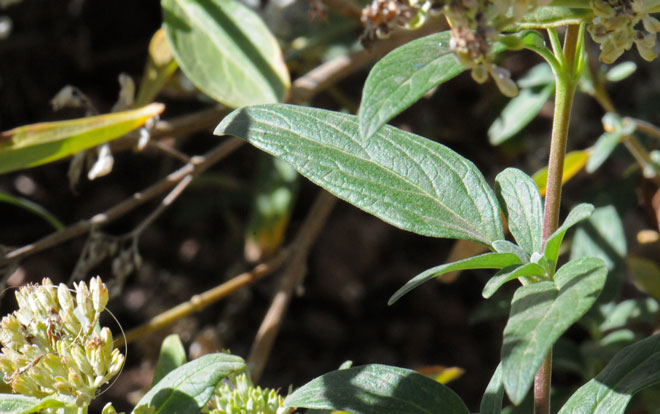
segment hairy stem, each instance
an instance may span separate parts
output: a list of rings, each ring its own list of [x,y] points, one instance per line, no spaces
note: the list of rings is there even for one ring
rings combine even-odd
[[[562,61],[562,71],[555,71],[556,84],[555,105],[548,170],[548,177],[546,191],[543,222],[543,244],[557,228],[561,201],[561,189],[564,163],[572,105],[579,77],[579,73],[581,54],[583,31],[579,26],[568,26],[564,40]],[[552,360],[552,350],[550,350],[536,375],[534,382],[534,414],[550,414],[550,399]],[[555,53],[559,55],[557,49]]]

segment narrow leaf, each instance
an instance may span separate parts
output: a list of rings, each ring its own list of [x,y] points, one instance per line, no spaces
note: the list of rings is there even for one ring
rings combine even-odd
[[[450,48],[450,31],[430,35],[410,42],[394,50],[378,61],[369,74],[364,86],[359,112],[360,124],[360,136],[366,139],[372,136],[380,127],[421,98],[424,94],[433,88],[453,78],[465,70],[464,66],[460,63]]]
[[[508,104],[505,106],[500,115],[493,123],[488,131],[489,141],[492,145],[499,145],[516,135],[536,117],[552,94],[555,86],[551,84],[540,88],[527,88],[521,89],[518,95],[510,100]]]
[[[160,28],[154,34],[151,39],[148,49],[149,54],[148,59],[140,85],[135,102],[136,107],[151,103],[161,90],[167,81],[174,73],[178,67],[164,29]]]
[[[481,401],[480,408],[480,414],[500,414],[502,410],[502,406],[504,393],[504,387],[502,381],[502,364],[499,363],[486,389]]]
[[[309,408],[347,411],[353,414],[428,414],[432,413],[453,414],[468,414],[468,409],[458,396],[449,388],[414,371],[395,367],[374,364],[331,372],[314,379],[288,396],[284,402],[285,407]]]
[[[151,407],[156,410],[152,414],[199,414],[210,398],[222,379],[230,375],[247,369],[245,363],[240,357],[227,354],[217,353],[215,354],[208,354],[183,365],[169,373],[144,395],[131,413],[135,414],[139,407]]]
[[[56,217],[42,206],[27,199],[21,197],[17,197],[4,192],[0,192],[0,202],[11,204],[22,208],[40,217],[50,224],[56,230],[60,230],[64,228],[63,223]]]
[[[383,128],[370,140],[359,139],[357,116],[306,107],[279,104],[242,108],[228,115],[215,130],[216,135],[234,135],[244,138],[257,147],[288,162],[303,175],[335,195],[397,227],[423,235],[473,240],[489,246],[493,241],[504,239],[498,203],[494,194],[479,171],[471,162],[443,145],[389,126]]]
[[[520,258],[516,255],[512,253],[487,253],[482,255],[476,256],[456,262],[442,265],[431,268],[421,273],[410,280],[392,295],[387,304],[391,305],[397,301],[403,296],[415,288],[427,281],[446,273],[458,270],[479,269],[501,269],[508,266],[516,265],[521,263]]]
[[[527,263],[527,264],[513,268],[507,268],[500,271],[496,275],[489,279],[482,292],[482,296],[487,299],[491,297],[499,288],[509,281],[519,278],[529,276],[542,277],[546,274],[544,268],[535,263]]]
[[[519,257],[522,263],[526,263],[530,261],[530,254],[529,254],[519,246],[507,240],[500,240],[493,242],[492,246],[496,252],[501,253],[512,253]]]
[[[589,151],[581,150],[579,151],[573,151],[566,154],[563,170],[562,179],[562,185],[569,181],[572,178],[584,167],[589,157]],[[534,174],[532,178],[538,186],[541,196],[545,195],[547,183],[547,166]]]
[[[182,365],[187,361],[185,349],[178,334],[171,334],[164,339],[162,343],[159,358],[154,373],[152,383],[152,387],[156,384],[169,373]]]
[[[551,6],[539,7],[530,13],[528,13],[520,20],[516,22],[514,26],[509,28],[510,30],[521,29],[544,29],[554,27],[566,26],[571,24],[576,25],[582,23],[585,19],[589,18],[592,13],[588,5],[590,3],[582,1],[583,7],[579,9],[566,7]]]
[[[622,62],[610,68],[605,75],[605,79],[609,82],[618,82],[623,80],[632,75],[636,71],[637,67],[635,63],[631,61]]]
[[[237,107],[282,101],[288,93],[289,85],[289,75],[277,42],[259,16],[238,1],[232,0],[162,0],[164,27],[178,63],[184,72],[199,89],[218,101],[230,107]]]
[[[602,371],[594,378],[578,389],[564,405],[558,414],[623,414],[632,396],[643,389],[660,382],[660,335],[654,335],[627,347],[618,352]]]
[[[597,258],[583,258],[567,263],[555,275],[554,282],[540,282],[520,287],[514,295],[509,319],[505,328],[502,352],[503,382],[508,395],[514,404],[522,402],[534,379],[535,374],[554,343],[569,327],[588,311],[596,299],[605,282],[607,271],[603,261]]]
[[[566,233],[570,228],[579,222],[589,217],[593,213],[594,209],[593,205],[585,203],[581,203],[572,209],[562,225],[554,232],[549,237],[546,242],[543,254],[547,260],[555,266],[557,262],[561,244]]]
[[[36,166],[64,158],[78,152],[118,138],[143,125],[149,119],[161,113],[164,109],[164,105],[155,103],[135,110],[105,114],[97,116],[64,121],[41,123],[24,126],[0,133],[0,173]]]
[[[520,170],[512,168],[508,168],[498,174],[495,180],[497,184],[496,191],[501,202],[508,224],[511,233],[519,245],[530,255],[534,252],[540,252],[542,248],[543,216],[543,204],[537,187],[532,179]]]

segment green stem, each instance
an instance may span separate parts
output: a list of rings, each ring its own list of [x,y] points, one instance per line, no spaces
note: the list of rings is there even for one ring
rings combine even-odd
[[[579,60],[582,54],[583,30],[580,26],[568,26],[564,40],[563,51],[557,46],[558,39],[554,30],[549,31],[556,57],[561,63],[561,70],[554,71],[556,82],[555,107],[551,139],[550,156],[548,164],[548,177],[546,189],[543,223],[543,244],[558,227],[559,212],[561,200],[561,189],[564,163],[570,118],[573,100],[577,86],[581,67]],[[552,357],[552,350],[550,350],[536,375],[534,383],[534,414],[550,414],[550,400]]]

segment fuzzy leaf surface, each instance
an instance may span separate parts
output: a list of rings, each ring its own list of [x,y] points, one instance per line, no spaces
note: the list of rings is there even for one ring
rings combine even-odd
[[[573,208],[561,226],[549,236],[546,242],[543,254],[547,260],[556,266],[559,254],[559,250],[564,237],[567,231],[576,224],[585,219],[591,216],[594,210],[594,206],[586,203],[582,203]]]
[[[489,141],[492,145],[498,145],[506,141],[516,135],[536,117],[552,94],[554,89],[554,85],[545,85],[544,87],[538,88],[523,88],[516,97],[512,98],[502,111],[500,115],[493,123],[488,131]]]
[[[515,292],[508,322],[504,330],[502,354],[503,382],[506,390],[512,402],[519,404],[524,398],[532,384],[536,373],[548,352],[559,337],[593,305],[605,282],[607,270],[602,260],[598,258],[581,258],[566,264],[555,274],[554,281],[541,282],[523,286]]]
[[[520,170],[513,168],[507,168],[496,176],[496,191],[502,202],[502,206],[508,221],[509,229],[520,247],[524,249],[530,255],[534,252],[540,252],[542,248],[543,216],[543,207],[541,197],[534,181]]]
[[[563,406],[559,414],[623,414],[633,395],[645,388],[660,382],[660,335],[656,334],[629,346],[618,352],[601,372],[594,378],[578,389]]]
[[[392,295],[388,302],[389,305],[393,304],[406,294],[420,285],[443,274],[459,270],[478,269],[501,269],[509,266],[521,264],[520,258],[516,254],[510,253],[487,253],[485,254],[476,256],[451,263],[440,265],[429,269],[421,273],[410,280]]]
[[[42,399],[18,394],[0,394],[0,414],[27,414],[40,412],[48,408],[55,409],[65,407],[71,407],[75,405],[75,401],[68,401],[60,400],[52,396],[46,397]]]
[[[491,297],[499,288],[509,281],[522,277],[529,276],[535,276],[539,277],[544,276],[545,272],[542,266],[535,263],[529,263],[509,269],[504,269],[488,280],[482,292],[482,296],[487,299]]]
[[[162,0],[164,27],[176,58],[183,71],[198,88],[216,100],[230,107],[279,102],[287,95],[290,83],[288,70],[284,63],[278,43],[259,16],[246,6],[235,0]]]
[[[162,343],[158,361],[154,373],[152,382],[152,386],[157,383],[169,373],[180,366],[186,363],[187,359],[185,349],[178,334],[171,334],[164,339]]]
[[[449,45],[451,34],[447,31],[434,34],[409,42],[402,46],[397,48],[378,61],[369,74],[364,86],[359,112],[360,124],[360,135],[364,138],[369,138],[383,125],[421,98],[424,94],[433,88],[451,79],[466,70],[451,50]]]
[[[333,194],[399,228],[427,236],[472,240],[490,246],[492,241],[504,239],[498,203],[492,190],[474,164],[445,146],[416,135],[388,126],[381,129],[369,140],[360,139],[358,131],[358,118],[351,115],[313,108],[281,104],[242,108],[231,113],[215,129],[216,135],[234,135],[245,139],[255,146],[290,163],[297,171]]]
[[[497,367],[488,384],[480,404],[480,414],[500,414],[502,410],[503,399],[504,395],[504,388],[502,382],[502,366],[500,362]]]
[[[469,414],[468,409],[459,397],[449,388],[423,375],[411,370],[383,365],[374,364],[327,373],[309,382],[287,397],[284,403],[284,407],[291,407],[347,411],[353,414]]]
[[[240,357],[221,353],[205,355],[181,366],[170,372],[146,393],[138,403],[132,413],[139,407],[143,406],[154,407],[154,414],[199,414],[210,398],[222,379],[229,375],[246,369],[245,362]]]

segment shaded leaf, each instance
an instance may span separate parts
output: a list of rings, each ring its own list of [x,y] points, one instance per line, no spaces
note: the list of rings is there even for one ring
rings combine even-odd
[[[143,125],[150,119],[161,113],[164,109],[164,105],[155,103],[138,109],[64,121],[40,123],[23,126],[0,133],[0,173],[8,172],[40,165],[67,157],[81,151],[118,138]]]
[[[309,408],[347,411],[353,414],[427,414],[431,413],[454,414],[468,414],[468,409],[458,396],[449,388],[414,371],[395,367],[374,364],[327,373],[309,382],[287,397],[284,403],[285,407]]]
[[[154,414],[199,414],[210,398],[222,379],[232,374],[246,370],[245,362],[239,357],[221,353],[205,355],[193,361],[187,363],[170,372],[145,394],[131,413],[135,414],[140,407],[151,407],[155,408]]]
[[[169,373],[180,366],[186,363],[187,359],[185,349],[178,334],[170,334],[162,342],[158,361],[154,373],[152,383],[152,387],[156,384]]]
[[[486,245],[504,238],[498,203],[494,194],[479,171],[471,162],[443,145],[389,126],[383,128],[370,140],[359,139],[357,117],[346,114],[306,107],[278,104],[242,108],[231,113],[216,127],[215,134],[240,136],[259,148],[288,162],[303,175],[335,195],[399,228],[428,236],[457,238],[477,241]]]
[[[550,66],[546,63],[539,63],[528,71],[525,76],[518,80],[517,83],[520,88],[531,88],[544,87],[550,85],[554,85],[555,81],[554,75]]]
[[[641,257],[629,256],[626,261],[629,274],[637,288],[659,300],[660,300],[660,267],[654,261]]]
[[[431,89],[455,77],[466,69],[458,60],[450,48],[450,31],[430,35],[407,43],[397,48],[378,61],[370,72],[363,89],[362,98],[359,111],[359,123],[360,136],[366,139],[370,137],[382,126],[398,114],[413,104]]]
[[[618,352],[602,371],[594,378],[578,389],[564,405],[558,414],[613,414],[624,413],[627,405],[634,394],[660,381],[660,335],[654,335],[629,346]]]
[[[495,180],[497,184],[496,191],[498,197],[502,200],[501,204],[507,219],[509,230],[519,245],[530,255],[534,252],[540,252],[542,248],[543,218],[543,204],[537,187],[532,179],[520,170],[512,168],[508,168],[497,175]]]
[[[476,256],[452,263],[445,264],[431,268],[421,273],[410,280],[406,284],[396,291],[388,301],[388,305],[391,305],[397,301],[403,296],[415,288],[429,280],[446,273],[458,270],[477,269],[501,269],[508,266],[520,264],[521,262],[519,257],[512,253],[487,253],[482,255]]]
[[[589,157],[589,151],[580,150],[578,151],[574,151],[567,153],[565,158],[562,177],[562,184],[564,184],[576,175],[585,165]],[[541,196],[545,195],[547,183],[547,166],[535,173],[532,177],[539,189]]]
[[[498,145],[506,141],[516,135],[536,117],[550,97],[554,90],[554,85],[550,84],[539,88],[522,88],[516,97],[512,98],[502,111],[500,115],[493,123],[488,130],[489,142],[493,145]]]
[[[519,404],[524,398],[533,382],[536,373],[548,352],[557,339],[592,306],[605,282],[607,270],[602,260],[597,258],[582,258],[568,263],[559,269],[555,275],[554,282],[540,282],[520,287],[514,295],[509,319],[505,328],[502,352],[503,384],[512,402]]]
[[[502,364],[500,363],[497,367],[488,384],[480,404],[480,414],[500,414],[502,410],[504,391],[504,387],[502,381]]]
[[[447,257],[444,261],[447,262],[454,262],[484,253],[488,251],[488,247],[482,244],[466,240],[456,240],[453,244]],[[450,283],[454,282],[461,272],[461,269],[444,274],[437,280],[444,283]],[[499,242],[497,241],[492,244],[495,248],[495,244]]]
[[[550,235],[546,241],[543,255],[553,267],[556,266],[559,254],[559,250],[564,237],[567,231],[577,223],[589,217],[594,212],[594,206],[586,203],[582,203],[573,208],[561,226],[554,232]]]
[[[56,217],[42,206],[27,199],[21,197],[17,197],[4,192],[0,192],[0,202],[2,202],[18,206],[40,217],[49,223],[56,230],[60,230],[64,228],[63,223]]]
[[[604,305],[598,310],[603,316],[603,321],[599,327],[602,332],[625,327],[635,323],[652,324],[655,320],[657,314],[660,308],[656,299],[648,297],[647,298],[629,299],[623,301],[617,304],[612,303]]]
[[[488,299],[502,286],[509,281],[519,278],[528,276],[543,277],[545,274],[545,269],[536,263],[529,263],[515,267],[503,269],[494,276],[489,279],[482,292],[482,296]]]
[[[177,60],[183,71],[198,88],[216,100],[230,107],[239,107],[249,105],[278,102],[284,100],[290,85],[288,69],[284,63],[278,43],[259,16],[246,6],[235,0],[162,0],[164,27]]]

